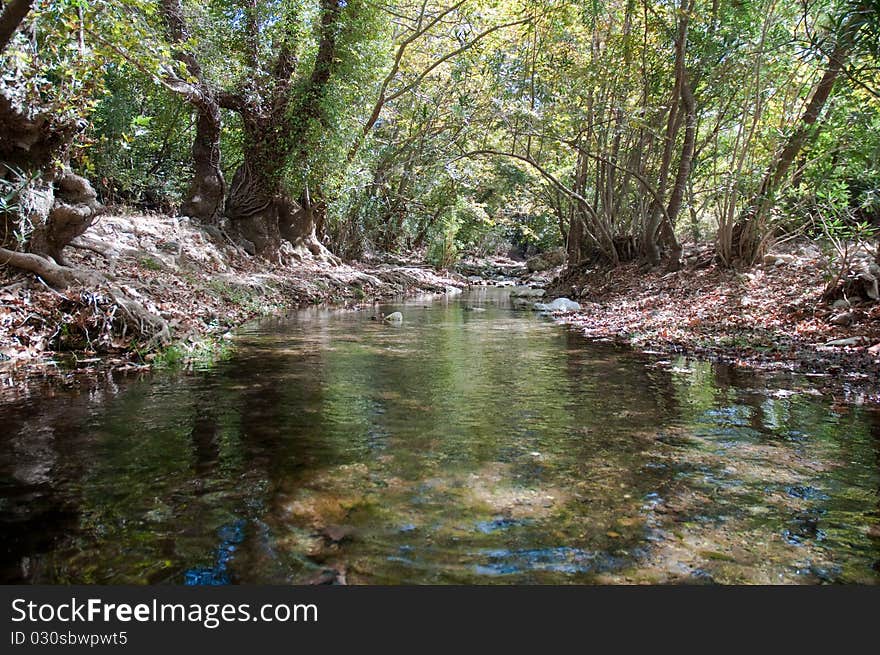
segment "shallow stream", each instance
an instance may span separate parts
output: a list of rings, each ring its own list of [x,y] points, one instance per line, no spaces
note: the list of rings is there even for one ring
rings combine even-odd
[[[582,339],[577,333],[528,312],[514,310],[505,290],[478,289],[462,296],[418,299],[377,308],[405,315],[400,325],[371,320],[376,311],[306,310],[241,329],[234,356],[203,370],[101,379],[72,386],[46,385],[27,395],[5,391],[0,405],[0,582],[179,584],[292,583],[329,579],[366,584],[478,583],[880,583],[880,413],[874,409],[832,404],[801,377],[768,378],[742,369],[683,359],[669,361]]]

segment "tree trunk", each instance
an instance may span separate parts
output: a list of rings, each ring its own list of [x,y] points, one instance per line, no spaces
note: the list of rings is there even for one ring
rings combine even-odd
[[[288,253],[298,259],[314,259],[337,264],[341,261],[331,254],[317,237],[317,222],[324,205],[313,201],[307,186],[298,203],[288,196],[282,185],[283,169],[286,158],[286,145],[277,132],[264,128],[274,120],[272,116],[258,117],[245,111],[243,115],[245,128],[245,142],[250,145],[244,151],[244,161],[234,175],[229,191],[225,212],[237,234],[246,240],[245,247],[255,254],[275,257],[279,252],[283,241],[288,241],[293,247]]]
[[[567,247],[568,269],[575,269],[584,259],[582,251],[583,247],[583,232],[584,234],[583,220],[578,211],[576,209],[572,214],[570,221],[566,247]]]
[[[198,114],[195,137],[191,148],[194,175],[181,208],[183,214],[196,218],[206,224],[216,224],[223,210],[226,191],[226,184],[220,166],[220,139],[222,127],[220,109],[214,101],[197,108]]]
[[[573,269],[580,265],[586,258],[584,233],[585,231],[584,218],[579,206],[575,203],[570,201],[568,234],[566,238],[567,264],[567,269]],[[585,188],[588,171],[588,159],[579,149],[576,166],[573,190],[578,194],[582,196]]]
[[[669,170],[671,166],[675,141],[681,125],[680,100],[680,82],[677,78],[671,101],[670,108],[667,117],[664,146],[656,191],[657,195],[653,198],[650,204],[642,235],[642,248],[652,266],[658,266],[662,260],[659,237],[662,228],[667,230],[666,237],[670,228],[666,224],[662,201],[665,196],[668,184]]]
[[[321,261],[337,265],[341,264],[341,260],[331,253],[321,242],[317,235],[317,229],[324,203],[317,202],[311,197],[310,190],[306,187],[298,204],[285,199],[279,206],[279,225],[281,236],[293,245],[293,255],[299,259],[307,259]]]
[[[14,209],[0,216],[0,244],[18,250],[25,250],[49,257],[58,262],[62,262],[62,249],[89,227],[102,209],[89,182],[65,166],[57,171],[54,161],[66,159],[68,148],[81,126],[80,122],[73,119],[58,121],[49,110],[45,111],[38,107],[17,105],[4,90],[0,90],[0,178],[15,188]]]
[[[205,81],[202,69],[194,55],[185,49],[189,35],[179,0],[161,0],[160,9],[166,28],[168,42],[175,48],[174,57],[185,65],[187,71],[194,81],[184,81],[170,74],[165,83],[180,95],[197,111],[196,134],[191,151],[193,163],[193,177],[181,208],[182,213],[198,219],[205,224],[216,224],[222,212],[226,187],[221,168],[220,140],[222,129],[222,118],[219,104],[214,93]]]
[[[676,45],[676,73],[678,80],[679,94],[685,119],[685,133],[677,172],[666,211],[666,215],[661,228],[661,239],[665,247],[670,270],[678,270],[681,266],[682,248],[675,234],[675,224],[683,202],[691,172],[695,148],[697,127],[696,114],[696,104],[685,63],[685,55],[687,46],[688,16],[693,4],[686,7],[683,1],[679,30],[679,35]]]
[[[5,50],[18,28],[32,8],[34,0],[11,0],[5,4],[0,15],[0,55]]]
[[[732,250],[738,253],[739,259],[749,264],[760,258],[767,236],[766,215],[772,204],[774,197],[795,159],[813,132],[815,126],[840,74],[846,65],[859,32],[865,23],[865,14],[872,10],[864,3],[860,3],[847,18],[840,30],[835,47],[829,57],[824,74],[814,89],[808,104],[798,123],[798,127],[789,137],[784,147],[768,168],[757,194],[746,205],[733,228]]]
[[[264,255],[277,250],[280,245],[281,239],[279,224],[279,189],[277,179],[262,165],[259,149],[250,148],[245,150],[244,162],[237,169],[230,184],[225,213],[231,224],[234,232],[253,245],[246,244],[245,248],[253,254]],[[289,212],[289,207],[284,206],[284,210]]]
[[[49,257],[59,264],[64,264],[62,252],[65,247],[88,229],[103,210],[103,206],[97,200],[97,196],[89,181],[65,168],[53,183],[54,196],[51,208],[43,221],[37,224],[29,239],[28,250],[33,253],[40,254]]]

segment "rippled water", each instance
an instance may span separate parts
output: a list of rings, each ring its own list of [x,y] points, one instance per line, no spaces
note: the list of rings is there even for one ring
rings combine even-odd
[[[405,313],[402,326],[369,320],[374,311],[309,310],[242,330],[234,357],[207,370],[84,383],[74,389],[47,387],[28,397],[0,398],[0,581],[41,583],[294,583],[324,579],[359,583],[880,582],[880,416],[875,410],[832,405],[799,379],[769,380],[735,368],[683,360],[667,362],[581,339],[577,334],[526,312],[513,311],[504,291],[484,289],[459,298],[423,299],[379,308]]]

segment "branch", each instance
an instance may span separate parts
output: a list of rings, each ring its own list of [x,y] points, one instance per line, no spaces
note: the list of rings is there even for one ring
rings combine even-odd
[[[533,18],[526,18],[494,26],[482,32],[459,48],[445,55],[436,61],[424,70],[410,83],[387,97],[385,102],[393,101],[418,86],[424,78],[439,66],[450,59],[468,50],[490,34],[502,29],[531,22]]]
[[[157,83],[174,93],[181,95],[190,103],[198,104],[204,100],[201,88],[175,75],[167,65],[160,66],[161,72],[157,73],[117,45],[106,39],[93,29],[86,27],[85,32],[92,38],[111,50],[128,64]]]
[[[241,93],[225,91],[222,91],[217,94],[217,101],[220,107],[226,109],[242,114],[247,111],[248,105],[244,97]]]
[[[530,165],[559,190],[565,195],[575,200],[583,206],[593,219],[598,219],[598,214],[587,199],[563,184],[559,180],[540,165],[531,157],[505,152],[488,149],[482,149],[464,153],[455,159],[470,158],[483,155],[499,156],[517,159]]]
[[[3,8],[2,13],[0,13],[0,55],[5,50],[18,28],[32,8],[35,0],[10,0]]]
[[[364,139],[375,125],[385,104],[394,100],[414,89],[434,70],[439,66],[450,59],[468,50],[490,34],[504,28],[531,22],[531,18],[524,19],[494,26],[482,32],[456,50],[446,54],[421,72],[413,81],[390,95],[386,95],[388,88],[398,73],[402,59],[408,46],[429,31],[447,15],[464,4],[465,0],[461,0],[436,16],[425,25],[421,27],[422,17],[419,18],[419,26],[414,33],[402,42],[398,49],[390,72],[383,81],[378,98],[369,118],[364,125],[361,134],[351,148],[347,156],[347,164],[352,161],[362,145]]]
[[[415,29],[411,35],[405,39],[398,48],[392,67],[382,82],[377,100],[369,117],[362,128],[362,132],[350,149],[347,155],[346,162],[351,163],[362,145],[364,139],[377,122],[382,110],[388,99],[386,94],[389,86],[396,76],[400,68],[400,64],[408,46],[432,29],[442,18],[463,5],[466,0],[462,0],[440,13],[426,25],[422,25],[425,14],[426,1],[422,3],[420,12]]]

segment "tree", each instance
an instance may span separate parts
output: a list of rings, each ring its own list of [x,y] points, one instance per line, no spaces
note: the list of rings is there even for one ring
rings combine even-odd
[[[767,227],[767,213],[772,208],[775,196],[796,158],[810,137],[815,134],[815,127],[840,75],[844,71],[860,33],[875,11],[870,2],[857,2],[846,7],[844,15],[835,19],[836,27],[832,29],[834,44],[828,55],[824,72],[812,91],[808,102],[794,129],[788,136],[768,167],[757,192],[745,207],[738,220],[733,238],[739,259],[750,265],[765,253]]]
[[[196,113],[196,132],[191,149],[193,172],[193,177],[181,208],[182,213],[192,216],[208,224],[216,224],[224,208],[226,185],[221,167],[221,153],[220,146],[222,127],[221,109],[213,89],[207,82],[201,66],[190,48],[190,39],[180,0],[160,0],[160,6],[168,41],[173,47],[174,58],[184,65],[188,80],[166,68],[165,83],[170,89],[179,94],[193,107]]]
[[[3,70],[14,70],[16,75],[0,77],[0,183],[14,202],[4,204],[0,213],[4,229],[0,241],[0,262],[32,272],[59,289],[77,285],[104,288],[134,332],[158,343],[169,339],[168,324],[99,274],[64,265],[63,249],[90,226],[102,209],[91,183],[71,170],[68,157],[75,138],[84,128],[102,79],[102,68],[110,53],[86,41],[87,24],[117,35],[128,14],[129,6],[99,2],[88,5],[77,2],[46,2],[29,14],[31,3],[8,3],[0,16],[0,48]],[[34,21],[31,39],[15,39],[29,19]]]

